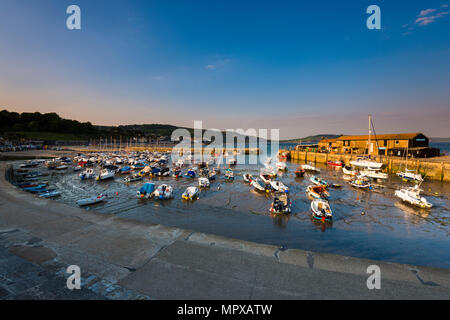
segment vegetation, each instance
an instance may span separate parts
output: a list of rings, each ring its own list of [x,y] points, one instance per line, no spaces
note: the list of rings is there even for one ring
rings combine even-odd
[[[328,134],[321,134],[317,135],[309,136],[302,138],[293,139],[287,140],[283,140],[279,142],[288,143],[311,143],[318,142],[323,139],[332,139],[337,138],[342,135]]]

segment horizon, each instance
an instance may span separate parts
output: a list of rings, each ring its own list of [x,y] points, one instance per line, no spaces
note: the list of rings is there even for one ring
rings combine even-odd
[[[156,2],[141,1],[119,2],[78,0],[82,18],[81,30],[66,30],[66,9],[73,1],[18,1],[5,0],[0,16],[0,105],[9,111],[22,112],[57,112],[61,117],[102,126],[161,124],[192,128],[195,120],[203,120],[203,128],[231,129],[244,128],[280,128],[280,140],[300,139],[323,131],[363,135],[368,132],[367,115],[372,113],[376,132],[397,133],[421,132],[430,138],[450,138],[448,122],[450,118],[450,28],[449,1],[412,1],[407,4],[382,1],[376,3],[381,9],[381,30],[368,30],[366,26],[368,1],[339,3],[304,4],[288,1],[276,4],[268,1],[258,2]]]

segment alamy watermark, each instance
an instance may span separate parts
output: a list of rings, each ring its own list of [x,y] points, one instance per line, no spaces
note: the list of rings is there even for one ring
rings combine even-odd
[[[66,285],[68,289],[73,290],[75,289],[80,290],[81,288],[81,270],[79,266],[75,265],[71,265],[67,268],[66,273],[70,274],[66,282]]]
[[[367,274],[371,274],[368,278],[366,282],[367,288],[370,290],[377,289],[381,289],[381,270],[379,266],[375,265],[370,265],[367,269]]]

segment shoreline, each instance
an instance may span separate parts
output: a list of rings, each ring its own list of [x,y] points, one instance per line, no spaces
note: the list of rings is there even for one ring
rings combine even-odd
[[[40,199],[16,188],[6,181],[4,173],[8,163],[1,161],[0,194],[0,244],[8,252],[40,267],[79,265],[83,274],[90,274],[97,282],[85,286],[95,293],[99,283],[109,283],[111,287],[107,287],[101,296],[107,298],[128,299],[123,293],[112,297],[108,290],[134,293],[128,298],[147,297],[154,299],[367,299],[442,299],[450,297],[450,271],[446,269],[407,265],[314,252],[297,249],[286,249],[271,245],[261,244],[160,225],[133,221],[106,214],[88,211],[51,200]],[[380,266],[382,273],[382,290],[367,290],[367,267],[374,264]],[[0,275],[13,266],[7,261],[0,270]],[[11,298],[19,294],[11,292]]]

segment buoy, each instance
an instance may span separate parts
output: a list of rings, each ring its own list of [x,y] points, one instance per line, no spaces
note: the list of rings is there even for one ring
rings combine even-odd
[[[116,191],[116,195],[119,195],[118,191],[117,193]]]
[[[361,215],[365,215],[365,212],[363,211],[362,210]]]

